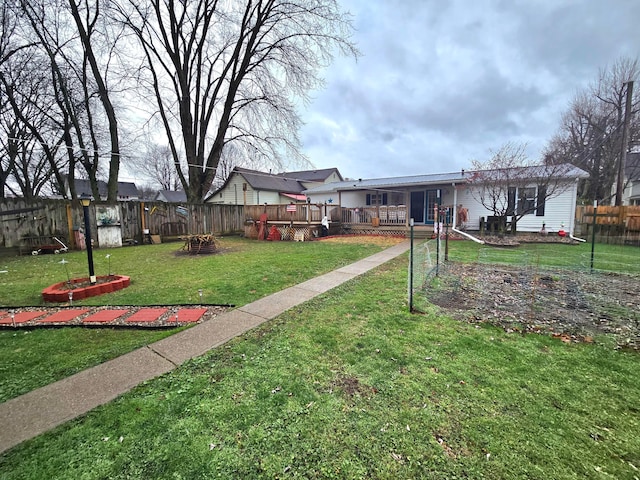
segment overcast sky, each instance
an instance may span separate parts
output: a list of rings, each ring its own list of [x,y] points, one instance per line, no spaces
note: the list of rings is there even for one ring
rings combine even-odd
[[[508,141],[528,142],[528,156],[537,160],[546,143],[557,130],[562,115],[576,91],[597,79],[598,71],[622,56],[637,58],[640,54],[640,0],[341,0],[342,7],[352,13],[356,31],[354,39],[363,56],[357,60],[338,58],[325,73],[326,89],[314,93],[314,102],[302,113],[306,124],[301,133],[304,152],[316,168],[338,167],[344,177],[367,178],[450,172],[469,167],[472,159],[487,160],[491,152]]]

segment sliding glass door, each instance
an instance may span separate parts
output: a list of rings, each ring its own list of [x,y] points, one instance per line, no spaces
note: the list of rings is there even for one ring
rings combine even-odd
[[[423,191],[414,191],[410,193],[410,214],[416,224],[427,224],[431,225],[434,223],[435,215],[434,209],[435,205],[440,203],[440,190],[425,190]]]

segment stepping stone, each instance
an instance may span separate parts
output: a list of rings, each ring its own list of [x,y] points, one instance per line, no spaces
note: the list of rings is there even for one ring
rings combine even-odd
[[[157,321],[163,314],[167,312],[168,308],[144,308],[139,310],[124,321],[127,323],[151,323]]]
[[[64,323],[69,322],[74,319],[84,314],[90,310],[88,309],[73,309],[71,310],[62,310],[42,319],[38,320],[38,323]]]
[[[29,321],[46,314],[46,311],[33,311],[31,312],[20,312],[15,314],[14,322],[17,324],[25,323]],[[7,325],[5,324],[11,325],[12,321],[11,316],[7,316],[7,317],[0,320],[0,324]]]
[[[95,313],[83,319],[83,323],[104,323],[111,322],[115,320],[129,311],[128,309],[115,309],[111,310],[102,310]]]
[[[207,308],[185,308],[178,310],[177,315],[178,319],[177,320],[178,322],[187,323],[193,323],[198,322],[203,315],[207,312]],[[175,316],[172,316],[172,320],[175,320]]]

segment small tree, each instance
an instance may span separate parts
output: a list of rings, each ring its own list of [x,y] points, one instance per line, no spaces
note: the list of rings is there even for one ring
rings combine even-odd
[[[515,233],[517,223],[523,216],[535,212],[543,216],[546,201],[563,193],[570,187],[567,177],[576,168],[569,164],[538,165],[530,161],[525,152],[526,144],[517,144],[509,142],[496,151],[488,161],[482,162],[475,160],[472,163],[474,170],[471,175],[471,193],[473,198],[499,218],[499,232],[504,233],[509,216],[511,219],[511,232]]]

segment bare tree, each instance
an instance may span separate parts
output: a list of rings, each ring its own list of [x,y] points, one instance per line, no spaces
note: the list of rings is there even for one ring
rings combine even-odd
[[[177,171],[174,164],[173,155],[169,146],[148,142],[146,146],[146,150],[143,155],[131,159],[128,163],[128,167],[136,173],[141,179],[146,181],[151,186],[157,189],[170,190],[179,190],[182,186],[178,177]]]
[[[100,44],[101,38],[105,33],[98,30],[101,18],[100,1],[91,2],[87,0],[68,0],[68,4],[78,32],[83,52],[83,77],[89,76],[85,65],[90,65],[90,73],[96,87],[96,91],[105,114],[108,126],[110,151],[109,172],[107,184],[107,202],[115,202],[117,198],[117,187],[120,162],[120,149],[117,117],[107,84],[108,61],[111,56],[106,54],[107,65],[100,65],[95,49],[95,44]],[[111,29],[108,46],[109,50],[115,48],[119,35]]]
[[[598,79],[587,89],[577,93],[562,118],[560,130],[551,140],[547,146],[544,155],[546,164],[570,162],[589,173],[589,179],[581,185],[580,196],[587,200],[597,200],[602,203],[610,202],[612,187],[615,183],[620,160],[626,95],[626,83],[635,80],[640,72],[640,65],[637,59],[620,58],[610,68],[601,69]],[[633,96],[629,134],[628,151],[633,151],[640,143],[640,94],[636,91]]]
[[[349,40],[351,29],[350,17],[339,10],[336,0],[246,0],[242,2],[227,2],[215,0],[199,0],[191,2],[175,2],[171,0],[129,0],[119,6],[119,17],[137,37],[144,52],[149,84],[173,154],[176,168],[190,202],[201,202],[211,187],[226,146],[232,143],[248,158],[265,157],[277,163],[283,151],[299,156],[299,143],[297,132],[300,122],[294,103],[295,99],[307,100],[309,91],[321,85],[320,70],[330,62],[335,49],[354,56],[358,53]],[[184,151],[186,167],[179,162],[179,151]]]
[[[45,69],[45,65],[35,49],[28,49],[18,49],[0,65],[0,93],[4,101],[0,113],[0,131],[3,135],[0,139],[0,155],[3,164],[0,174],[0,178],[14,194],[20,193],[26,198],[32,198],[39,195],[52,178],[62,179],[62,169],[66,165],[57,148],[63,140],[54,118],[56,110],[50,78]]]
[[[471,194],[477,201],[499,218],[500,231],[503,232],[509,216],[512,232],[516,231],[517,222],[525,215],[536,212],[542,215],[546,201],[563,193],[570,187],[568,176],[574,168],[571,164],[556,164],[540,165],[530,160],[525,153],[526,144],[507,143],[496,151],[488,161],[472,161],[473,169],[471,176]]]
[[[120,161],[119,133],[115,107],[110,97],[118,90],[106,80],[112,70],[113,52],[121,33],[104,23],[101,7],[104,2],[88,0],[21,0],[11,4],[13,15],[21,20],[22,48],[27,48],[34,58],[46,58],[50,88],[46,89],[48,97],[43,103],[43,94],[31,100],[31,104],[47,114],[49,120],[46,125],[26,121],[32,135],[41,145],[53,169],[53,158],[61,141],[66,149],[67,178],[72,197],[76,197],[74,182],[77,164],[81,166],[92,187],[92,194],[98,199],[97,179],[102,174],[104,153],[108,152],[108,202],[117,199],[117,184]],[[13,85],[12,93],[17,101],[20,97],[30,99],[28,92],[31,81]],[[64,190],[62,185],[66,183],[61,172],[54,169],[54,190]],[[56,140],[52,142],[39,128],[57,128]],[[12,103],[14,109],[25,108],[21,101]],[[28,72],[32,70],[31,64],[24,64]],[[120,79],[123,75],[119,71],[116,76]]]

